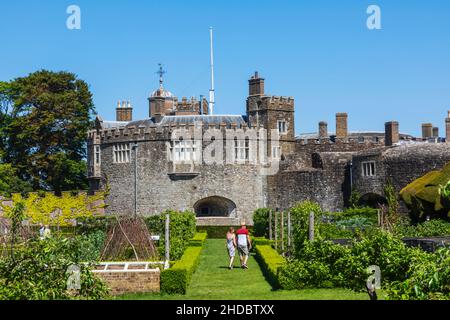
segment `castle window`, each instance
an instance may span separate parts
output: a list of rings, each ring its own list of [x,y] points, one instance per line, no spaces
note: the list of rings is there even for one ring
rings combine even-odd
[[[278,132],[281,134],[283,134],[287,132],[287,130],[286,121],[282,120],[280,120],[277,122],[278,126]]]
[[[238,140],[236,137],[235,139],[235,160],[240,161],[244,161],[249,159],[249,139],[247,138],[244,140]]]
[[[174,161],[178,162],[189,161],[196,161],[198,157],[197,154],[198,150],[198,145],[197,141],[187,140],[180,140],[174,142],[174,146],[173,150],[174,154]]]
[[[100,146],[95,146],[95,164],[100,164]]]
[[[363,162],[362,165],[362,175],[365,177],[371,177],[376,175],[375,166],[375,162],[373,161],[369,162]]]
[[[272,149],[272,158],[275,159],[280,159],[281,157],[281,150],[280,146],[273,146]]]
[[[120,144],[116,144],[113,146],[114,158],[114,163],[129,163],[130,161],[130,145],[126,143],[122,143]]]

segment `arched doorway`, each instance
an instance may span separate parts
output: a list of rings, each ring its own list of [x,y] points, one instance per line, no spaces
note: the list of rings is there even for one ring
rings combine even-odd
[[[380,205],[386,205],[388,204],[386,198],[382,196],[375,193],[367,193],[360,197],[359,202],[358,204],[361,206],[365,206],[373,208],[379,208]]]
[[[200,200],[195,203],[194,208],[197,217],[236,217],[236,204],[229,199],[223,197],[217,196],[212,196]]]

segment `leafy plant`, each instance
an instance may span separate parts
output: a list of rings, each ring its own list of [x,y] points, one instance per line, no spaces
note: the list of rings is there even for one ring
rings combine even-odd
[[[28,242],[15,251],[15,256],[14,260],[10,258],[0,259],[0,300],[29,300],[84,299],[103,299],[108,297],[108,290],[104,283],[91,272],[91,261],[83,261],[84,256],[81,242],[74,238],[49,237],[43,240],[36,239]],[[67,290],[68,267],[72,265],[77,265],[80,269],[80,280],[81,288],[77,293]]]
[[[254,227],[253,226],[254,235],[258,237],[269,237],[269,217],[270,209],[266,208],[259,208],[253,213],[253,217]]]
[[[169,214],[170,220],[170,259],[175,260],[180,259],[189,243],[190,240],[194,237],[196,230],[196,226],[195,213],[190,211],[180,212],[168,210],[159,215],[148,217],[146,219],[146,223],[152,235],[160,235],[159,246],[159,254],[163,257],[165,253],[165,226],[166,214]]]

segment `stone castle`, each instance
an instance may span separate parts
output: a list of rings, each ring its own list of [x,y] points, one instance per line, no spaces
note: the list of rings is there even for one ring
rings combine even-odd
[[[283,211],[301,200],[316,200],[324,210],[341,211],[348,203],[352,189],[362,194],[361,201],[371,206],[385,202],[383,188],[389,179],[398,191],[412,181],[433,169],[439,169],[450,160],[450,113],[445,120],[446,129],[445,138],[439,137],[438,129],[427,123],[422,125],[422,138],[399,133],[399,122],[385,122],[385,132],[352,132],[348,129],[346,113],[336,113],[335,133],[329,132],[327,122],[319,122],[317,133],[295,135],[294,102],[293,97],[273,96],[265,93],[264,80],[256,72],[249,81],[249,96],[246,100],[246,115],[208,115],[208,102],[204,99],[179,99],[165,89],[161,77],[159,88],[149,96],[149,118],[141,120],[133,120],[131,103],[119,102],[116,111],[116,121],[107,121],[98,116],[88,136],[88,174],[91,192],[109,186],[110,192],[106,200],[108,213],[152,215],[168,209],[195,211],[199,225],[238,225],[243,218],[251,224],[253,211],[264,206]],[[206,149],[213,143],[218,143],[224,154],[228,151],[236,162],[204,162],[198,152]],[[188,137],[174,139],[174,132],[183,131],[188,133]],[[264,162],[251,161],[254,153],[270,161]],[[277,170],[273,172],[264,171],[270,163],[277,163]],[[254,148],[254,142],[263,145],[262,149]],[[266,140],[260,133],[267,131]],[[211,154],[221,153],[214,149]]]

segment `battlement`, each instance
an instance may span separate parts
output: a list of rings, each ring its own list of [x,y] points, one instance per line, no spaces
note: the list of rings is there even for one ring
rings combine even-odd
[[[251,127],[234,122],[230,123],[223,122],[218,124],[205,123],[201,122],[197,122],[195,123],[188,123],[157,124],[134,126],[122,126],[117,128],[113,128],[94,130],[89,131],[88,136],[88,144],[91,144],[95,141],[99,141],[100,143],[111,142],[137,141],[142,140],[170,140],[174,130],[187,130],[192,137],[199,132],[202,134],[209,129],[213,129],[220,130],[224,138],[228,135],[233,134],[239,135],[246,134],[253,135],[255,130],[263,129],[263,125]],[[200,130],[196,132],[195,130]]]

